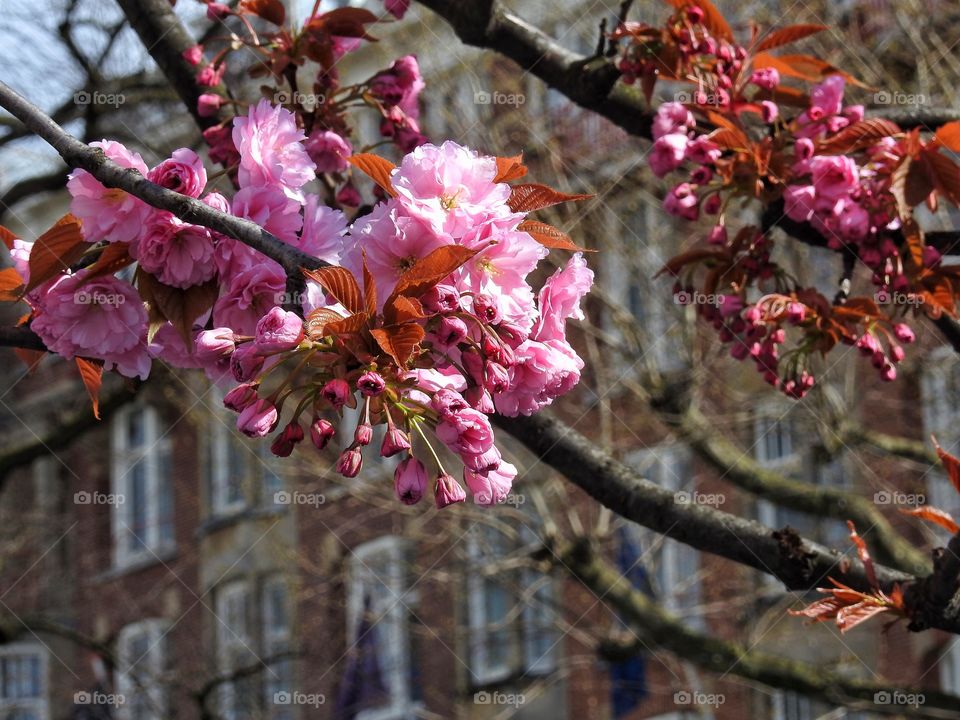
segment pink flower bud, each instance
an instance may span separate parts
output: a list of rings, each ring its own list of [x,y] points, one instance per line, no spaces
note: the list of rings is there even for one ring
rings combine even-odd
[[[276,407],[266,399],[259,399],[242,410],[237,420],[237,429],[249,437],[264,437],[276,426],[278,419],[278,413]]]
[[[800,138],[796,140],[794,149],[797,159],[801,161],[809,160],[813,156],[815,147],[813,141],[808,138]]]
[[[203,47],[200,45],[195,45],[188,48],[182,53],[182,57],[190,64],[195,66],[199,64],[203,57]]]
[[[287,351],[297,347],[304,338],[303,320],[295,313],[287,311],[277,305],[259,320],[256,327],[255,344],[258,352],[264,354]]]
[[[463,487],[450,474],[444,473],[438,476],[435,487],[435,493],[436,507],[440,509],[455,503],[464,502],[466,498],[466,493]]]
[[[381,457],[390,457],[411,448],[411,445],[407,434],[395,426],[388,428],[381,445],[380,451]]]
[[[221,83],[226,67],[226,63],[221,63],[218,69],[212,65],[208,65],[202,68],[198,74],[196,80],[198,85],[206,87],[216,87]]]
[[[475,409],[486,414],[491,414],[496,410],[491,395],[485,388],[478,386],[473,386],[464,391],[464,399]]]
[[[502,462],[502,455],[495,445],[482,454],[465,454],[461,456],[464,466],[475,472],[489,472],[498,468]]]
[[[896,367],[892,364],[888,363],[882,367],[880,373],[882,380],[886,382],[891,382],[895,380],[897,375]]]
[[[437,391],[431,400],[431,407],[443,418],[451,417],[462,410],[469,408],[468,402],[456,391],[444,388]]]
[[[359,207],[362,203],[362,198],[360,194],[352,184],[348,183],[337,193],[336,199],[339,204],[350,207]]]
[[[905,344],[913,343],[916,339],[914,332],[909,326],[903,323],[897,323],[893,329],[897,340]]]
[[[258,384],[252,383],[244,383],[237,386],[225,394],[223,401],[225,407],[236,412],[241,412],[256,400],[258,391]]]
[[[188,148],[181,148],[174,151],[171,157],[161,162],[147,173],[147,179],[166,188],[197,199],[207,185],[207,175],[202,161],[196,152]]]
[[[503,318],[496,298],[486,294],[481,293],[473,297],[473,313],[484,322],[488,324],[495,325]]]
[[[718,224],[713,227],[708,235],[707,240],[708,243],[717,245],[721,245],[726,243],[728,239],[727,231],[725,225]]]
[[[223,98],[219,95],[214,93],[205,93],[198,96],[197,107],[197,112],[200,117],[211,117],[217,114],[223,102]]]
[[[780,74],[775,68],[762,68],[754,71],[750,78],[749,82],[761,88],[768,90],[773,90],[780,82]]]
[[[760,103],[761,107],[761,116],[764,122],[768,124],[773,123],[779,115],[779,109],[775,102],[765,100]]]
[[[719,211],[722,205],[722,199],[719,193],[713,193],[703,202],[703,210],[706,215],[716,215]]]
[[[509,387],[510,383],[510,375],[506,368],[498,363],[492,362],[487,362],[484,381],[484,387],[491,393],[498,393],[506,391]]]
[[[901,346],[897,345],[892,345],[890,348],[890,355],[893,361],[897,363],[902,362],[905,358],[905,352]]]
[[[365,446],[369,445],[373,437],[373,427],[368,423],[362,423],[357,425],[354,436],[354,439],[357,444],[361,446]]]
[[[360,376],[357,382],[357,387],[364,397],[374,397],[379,395],[386,389],[386,384],[382,376],[378,373],[370,371]]]
[[[420,501],[427,487],[427,474],[423,463],[417,459],[411,457],[402,461],[396,469],[394,478],[396,495],[401,502],[406,505],[414,505]]]
[[[341,409],[347,402],[352,393],[349,385],[346,380],[339,378],[328,381],[321,390],[321,396],[337,410]]]
[[[791,323],[798,324],[804,321],[806,313],[806,308],[802,303],[796,302],[790,302],[786,309],[786,317]]]
[[[292,452],[296,444],[304,439],[304,432],[301,426],[297,422],[293,421],[287,425],[281,433],[275,439],[271,445],[270,449],[273,454],[279,457],[288,457]]]
[[[451,347],[460,343],[463,339],[467,337],[468,329],[466,324],[461,318],[450,316],[441,317],[436,333],[438,342],[445,347]]]
[[[236,348],[234,333],[230,328],[223,327],[199,332],[195,339],[196,356],[198,360],[205,362],[213,362],[230,356]]]
[[[420,301],[425,311],[433,313],[448,313],[456,311],[459,307],[460,301],[460,295],[458,289],[452,286],[443,284],[437,284],[421,296]]]
[[[230,363],[232,372],[235,379],[239,382],[245,382],[251,380],[259,371],[263,367],[264,359],[256,350],[252,343],[246,343],[237,347],[230,357]]]
[[[315,419],[310,428],[310,434],[312,442],[318,450],[323,450],[328,444],[335,434],[335,428],[328,420],[321,418]]]
[[[231,12],[230,8],[225,4],[217,2],[212,2],[207,5],[207,18],[212,21],[218,21],[222,20],[230,14]]]
[[[362,465],[362,454],[359,448],[352,447],[342,452],[338,459],[336,466],[336,471],[345,477],[352,478],[356,477],[360,472]]]

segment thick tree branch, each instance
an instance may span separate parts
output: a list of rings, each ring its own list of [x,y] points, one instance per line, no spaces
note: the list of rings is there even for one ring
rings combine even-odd
[[[794,691],[829,702],[877,712],[902,714],[906,709],[902,706],[875,704],[875,695],[885,692],[892,697],[924,695],[925,701],[918,709],[910,708],[911,717],[940,718],[955,717],[960,698],[927,689],[922,690],[868,682],[830,671],[825,668],[748,648],[744,645],[692,630],[678,618],[668,613],[643,593],[632,587],[622,574],[597,555],[586,541],[558,549],[557,556],[562,564],[586,587],[617,611],[621,618],[628,621],[645,646],[652,644],[709,671],[734,675],[780,689]],[[636,652],[643,646],[638,642],[631,649]]]
[[[301,267],[314,268],[327,264],[283,242],[253,222],[220,212],[200,201],[164,188],[149,181],[135,170],[121,167],[105,156],[101,150],[85,144],[70,135],[39,109],[5,84],[0,81],[0,105],[21,121],[25,126],[52,146],[69,166],[86,170],[107,187],[123,189],[154,207],[165,210],[188,222],[203,225],[240,241],[278,262],[289,275],[297,275]]]

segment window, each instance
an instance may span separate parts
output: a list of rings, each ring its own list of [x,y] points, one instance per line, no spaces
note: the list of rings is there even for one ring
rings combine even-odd
[[[166,621],[159,619],[142,620],[124,627],[118,637],[117,689],[123,700],[117,707],[119,717],[123,720],[162,720],[167,717],[167,699],[163,681],[166,668]]]
[[[928,364],[924,369],[922,384],[924,419],[926,434],[935,436],[945,450],[954,454],[960,454],[960,365],[951,348],[939,348],[930,354]],[[960,498],[953,489],[947,477],[938,468],[927,473],[927,503],[955,515],[960,511]],[[944,538],[948,537],[946,531],[938,532]]]
[[[282,578],[271,578],[263,586],[261,606],[264,641],[264,660],[291,652],[291,634],[289,601],[286,581]],[[290,693],[293,688],[293,668],[292,659],[286,659],[269,661],[265,670],[264,696],[271,720],[293,720],[293,708],[289,705],[276,703],[274,699],[278,693]]]
[[[47,697],[47,664],[46,653],[40,646],[30,643],[15,643],[0,646],[0,716],[14,720],[47,720],[49,713]]]
[[[820,714],[815,711],[814,704],[810,698],[794,692],[776,691],[771,698],[772,704],[772,720],[812,720]]]
[[[416,670],[411,661],[409,608],[416,600],[408,594],[407,570],[403,541],[395,536],[385,536],[356,547],[350,565],[350,581],[348,597],[348,645],[352,654],[341,682],[348,687],[346,694],[357,699],[350,708],[357,720],[400,720],[409,717],[417,706],[418,687],[414,681]]]
[[[170,468],[170,439],[161,431],[158,414],[154,408],[147,406],[134,406],[123,409],[115,418],[112,427],[112,485],[117,501],[112,507],[112,517],[115,564],[120,567],[154,557],[159,553],[174,548],[173,492]]]
[[[216,629],[218,664],[222,676],[226,676],[248,668],[260,661],[252,648],[252,634],[250,629],[251,611],[251,595],[248,583],[242,579],[224,584],[216,593]],[[220,690],[220,704],[223,720],[248,720],[254,716],[258,707],[255,675],[246,674],[224,683]]]
[[[545,674],[555,670],[558,650],[554,589],[551,577],[531,569],[505,570],[502,566],[504,558],[522,556],[538,542],[532,523],[521,526],[518,536],[512,538],[490,526],[477,526],[468,536],[468,552],[471,566],[467,582],[467,602],[469,618],[469,652],[472,681],[477,686],[493,684],[518,675]]]
[[[692,627],[703,628],[701,604],[702,592],[698,551],[672,539],[657,535],[632,524],[626,527],[631,539],[655,570],[650,579],[656,596],[663,606],[680,617]],[[635,452],[630,455],[629,463],[648,480],[676,493],[679,502],[698,502],[689,450],[682,445],[668,445]],[[622,568],[622,572],[628,573],[632,568]]]
[[[953,694],[960,694],[960,639],[954,638],[948,641],[950,645],[946,652],[940,657],[939,666],[940,687],[941,691]]]

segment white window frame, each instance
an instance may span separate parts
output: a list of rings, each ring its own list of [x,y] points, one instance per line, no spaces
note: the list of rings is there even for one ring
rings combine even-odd
[[[216,640],[217,666],[224,675],[235,671],[255,661],[257,656],[253,649],[253,634],[250,626],[252,617],[254,597],[250,583],[246,578],[242,578],[228,581],[220,585],[215,592]],[[236,708],[237,684],[246,680],[234,680],[222,683],[219,693],[220,706],[224,720],[234,720],[245,716],[247,709]],[[241,603],[240,627],[230,623],[232,613],[228,605],[239,598]],[[234,663],[234,653],[241,655],[250,655],[249,662]]]
[[[697,629],[706,627],[703,615],[695,611],[702,601],[703,593],[701,574],[703,568],[697,551],[671,538],[654,536],[654,544],[653,553],[657,558],[655,577],[663,597],[657,599],[669,612],[682,613],[685,624]],[[681,477],[683,466],[690,470],[692,463],[692,455],[688,447],[682,444],[671,443],[638,450],[629,454],[626,462],[643,474],[645,478],[668,490],[695,492],[693,477]],[[651,533],[630,525],[627,530],[640,532],[639,545],[642,549],[650,541]],[[687,607],[687,602],[681,603],[676,592],[665,592],[684,585],[683,595],[693,600],[693,607]],[[696,565],[697,569],[692,578],[685,568],[687,564]]]
[[[772,720],[813,720],[817,715],[816,708],[813,701],[807,696],[791,691],[776,690],[771,697]],[[795,704],[788,705],[788,701]]]
[[[210,418],[209,427],[207,457],[211,514],[216,517],[228,515],[241,511],[248,506],[244,478],[239,478],[240,488],[239,496],[233,499],[229,498],[231,482],[234,478],[230,477],[231,467],[230,457],[232,449],[230,445],[236,441],[233,429],[225,425],[222,419],[218,416]]]
[[[289,584],[283,576],[275,576],[267,579],[263,584],[261,591],[261,622],[263,630],[263,648],[265,661],[275,655],[290,652],[292,640],[291,615],[292,610],[289,589]],[[274,693],[293,690],[293,670],[292,657],[268,663],[264,673],[264,688],[266,715],[270,718],[292,718],[290,706],[274,704]],[[272,590],[282,587],[283,595],[282,601],[285,621],[282,627],[277,629],[272,621]],[[281,673],[286,669],[290,675],[284,678]]]
[[[960,638],[955,637],[948,640],[951,646],[941,655],[938,665],[940,688],[942,692],[956,694],[960,693]]]
[[[364,610],[364,590],[366,582],[371,580],[385,586],[390,594],[386,609],[371,608],[378,616],[377,627],[386,631],[382,644],[382,656],[387,658],[380,665],[385,685],[390,697],[389,703],[381,707],[362,710],[356,716],[356,720],[404,720],[412,715],[421,704],[414,701],[410,682],[411,670],[409,613],[408,606],[416,602],[406,586],[406,543],[403,538],[387,535],[362,544],[353,549],[353,555],[350,560],[347,614],[348,643],[354,643]],[[370,567],[385,562],[388,572],[386,576],[379,575]]]
[[[171,442],[169,437],[160,431],[159,414],[154,407],[147,405],[134,405],[121,409],[114,418],[112,425],[111,466],[111,486],[114,497],[124,499],[111,505],[114,564],[120,569],[168,552],[174,548],[174,500],[172,477],[162,477],[162,458],[171,459]],[[145,499],[146,505],[146,523],[139,550],[133,550],[128,547],[132,531],[133,495],[131,491],[132,470],[138,462],[142,462],[146,475]],[[133,413],[143,413],[144,439],[142,448],[133,450],[126,447],[127,422]],[[167,492],[172,524],[171,537],[163,537],[161,522],[162,494]]]
[[[166,639],[169,623],[163,619],[145,619],[124,626],[118,635],[117,648],[116,688],[123,701],[115,709],[119,720],[162,720],[167,716],[168,702],[167,690],[164,683],[164,676],[167,665]],[[133,698],[144,692],[148,698],[148,715],[135,717],[131,715]],[[131,646],[135,638],[146,636],[148,648],[145,656],[133,657]]]
[[[753,452],[755,460],[763,467],[788,473],[796,468],[799,464],[801,457],[794,441],[796,434],[793,419],[788,415],[792,409],[778,403],[766,403],[757,406],[754,417]],[[757,502],[757,517],[760,523],[772,528],[778,527],[778,504],[760,498]],[[778,432],[783,432],[789,451],[776,457],[768,457],[766,439],[772,426],[779,428]],[[770,582],[776,583],[776,578],[769,578]]]
[[[490,626],[492,622],[487,616],[486,603],[486,586],[489,574],[496,577],[499,573],[486,567],[490,562],[490,558],[484,557],[477,527],[467,535],[467,549],[472,567],[467,578],[467,598],[470,669],[473,683],[478,686],[489,685],[506,680],[514,672],[516,663],[512,662],[512,653],[508,653],[504,663],[494,664],[489,660],[487,649],[489,645]]]
[[[0,712],[4,717],[8,713],[15,710],[23,710],[33,712],[39,720],[49,720],[50,716],[49,703],[49,681],[48,654],[45,648],[38,643],[24,642],[17,642],[8,644],[0,645],[0,662],[16,657],[28,656],[37,658],[39,667],[39,679],[40,691],[38,696],[29,698],[8,698],[3,695],[4,688],[0,685]]]

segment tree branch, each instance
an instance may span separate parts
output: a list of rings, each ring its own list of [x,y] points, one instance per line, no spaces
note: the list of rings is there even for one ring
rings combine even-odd
[[[105,156],[101,150],[85,144],[70,135],[38,108],[17,93],[4,83],[0,82],[0,105],[21,121],[27,128],[50,144],[70,167],[85,169],[107,187],[122,189],[156,208],[166,210],[187,222],[202,225],[239,240],[279,263],[289,275],[299,274],[300,267],[315,268],[328,264],[284,243],[253,222],[220,212],[200,201],[164,188],[149,181],[135,170],[121,167]]]
[[[703,669],[724,674],[728,673],[772,687],[794,691],[829,702],[877,712],[902,714],[906,708],[902,706],[875,704],[875,695],[885,693],[893,697],[922,694],[926,700],[918,709],[911,708],[911,717],[943,718],[954,717],[960,698],[924,688],[920,690],[886,684],[879,685],[827,670],[823,667],[762,652],[737,643],[692,630],[679,619],[664,610],[646,595],[632,587],[623,575],[596,554],[585,540],[558,550],[557,555],[561,563],[587,588],[614,608],[644,642],[620,649],[620,653],[639,650],[647,644],[652,644],[691,662]]]

